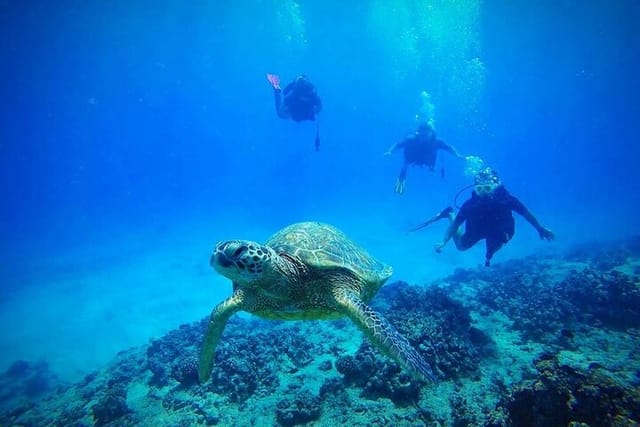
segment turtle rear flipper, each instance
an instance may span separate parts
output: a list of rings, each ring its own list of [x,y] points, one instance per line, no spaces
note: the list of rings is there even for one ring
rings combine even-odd
[[[200,354],[198,370],[198,375],[200,383],[204,383],[209,379],[214,362],[214,357],[215,349],[222,335],[224,329],[228,320],[232,315],[241,310],[244,300],[244,293],[241,291],[237,291],[230,297],[218,304],[213,310],[205,332],[204,339]]]
[[[343,289],[338,287],[334,293],[335,301],[345,314],[355,323],[380,351],[393,359],[416,376],[427,381],[437,382],[437,378],[428,362],[413,348],[406,338],[401,335],[385,318],[363,302],[359,297],[347,288]]]

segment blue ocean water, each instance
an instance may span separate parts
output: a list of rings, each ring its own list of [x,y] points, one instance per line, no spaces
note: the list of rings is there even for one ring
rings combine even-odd
[[[638,171],[639,63],[638,2],[410,1],[323,2],[283,1],[154,2],[16,2],[0,0],[0,185],[1,285],[2,322],[13,326],[3,331],[1,370],[17,359],[48,359],[59,372],[71,378],[88,371],[120,349],[143,342],[181,323],[202,318],[231,288],[207,266],[214,242],[233,237],[263,240],[279,228],[296,221],[319,220],[336,225],[396,269],[396,278],[421,283],[482,261],[482,245],[461,254],[450,244],[442,255],[432,249],[444,231],[443,225],[408,236],[406,230],[453,202],[455,193],[471,181],[464,173],[464,162],[441,155],[436,173],[410,168],[404,196],[392,192],[402,155],[382,156],[387,148],[415,129],[423,90],[432,95],[437,134],[465,154],[480,156],[500,173],[503,181],[557,237],[555,243],[540,242],[535,231],[519,218],[515,239],[496,255],[496,262],[575,242],[621,238],[638,231]],[[313,151],[315,124],[278,120],[265,73],[279,73],[285,83],[303,72],[314,82],[324,103],[320,118],[321,151]]]

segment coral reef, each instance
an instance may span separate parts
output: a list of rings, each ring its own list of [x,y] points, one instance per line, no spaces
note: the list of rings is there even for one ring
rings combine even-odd
[[[419,399],[422,382],[410,377],[407,373],[402,371],[398,365],[381,356],[367,343],[363,343],[355,356],[348,356],[340,357],[336,363],[336,369],[344,376],[345,384],[360,387],[362,396],[370,399],[387,398],[399,406],[406,406],[416,403]]]
[[[96,426],[104,426],[117,421],[120,423],[123,418],[130,412],[131,412],[126,403],[126,389],[120,384],[114,382],[98,399],[97,403],[92,406],[91,409],[94,421]]]
[[[564,260],[583,262],[590,264],[594,269],[605,271],[625,264],[630,257],[636,257],[640,256],[640,236],[634,236],[624,241],[614,242],[604,245],[600,242],[592,242],[576,245],[565,252],[563,256]]]
[[[587,425],[592,427],[623,426],[637,425],[640,415],[640,387],[625,388],[608,377],[600,368],[594,367],[583,373],[565,365],[560,365],[556,356],[545,353],[534,362],[539,375],[531,384],[519,387],[502,400],[485,425],[489,427],[508,426],[546,426]]]
[[[9,367],[3,376],[3,387],[0,388],[0,400],[3,401],[12,397],[21,396],[30,401],[35,401],[42,396],[53,389],[59,383],[59,379],[49,368],[47,363],[43,361],[33,363],[26,361],[18,360]]]
[[[320,418],[321,406],[319,398],[310,396],[308,392],[298,394],[292,399],[285,398],[278,402],[276,408],[276,418],[279,425],[286,426],[291,426],[304,424]]]
[[[580,272],[574,271],[558,285],[560,296],[564,296],[570,301],[581,321],[591,323],[598,322],[609,327],[623,330],[640,325],[640,281],[638,276],[632,277],[615,270],[602,272],[592,268],[587,268]]]
[[[577,310],[568,299],[562,297],[559,292],[561,288],[550,283],[546,273],[550,268],[535,262],[540,268],[527,269],[516,261],[498,269],[500,273],[490,277],[483,277],[484,285],[478,289],[477,300],[491,311],[501,311],[513,320],[513,328],[522,332],[524,339],[540,340],[550,336],[556,336],[562,328],[572,326]]]
[[[537,260],[517,268],[521,261],[512,261],[496,269],[499,273],[492,277],[479,274],[471,279],[480,279],[485,283],[477,291],[477,300],[492,311],[501,311],[513,320],[514,329],[521,331],[525,339],[539,340],[549,342],[556,338],[565,330],[571,330],[582,324],[600,325],[623,330],[637,326],[640,322],[640,281],[638,275],[629,275],[616,270],[600,270],[589,264],[579,269],[571,268],[565,271],[557,278],[550,278],[546,272],[555,268],[553,261],[547,260]],[[603,254],[595,259],[600,260]],[[512,269],[516,273],[508,273]]]
[[[188,385],[196,383],[191,379],[197,379],[197,373],[189,370],[195,366],[193,361],[197,361],[197,349],[195,343],[201,341],[204,333],[205,321],[203,320],[197,324],[191,325],[181,325],[177,330],[171,331],[166,335],[160,339],[152,340],[146,351],[147,366],[153,375],[150,381],[151,384],[159,387],[167,385],[173,379],[181,383],[186,382]]]
[[[339,425],[456,426],[637,425],[640,419],[640,285],[637,267],[640,263],[640,238],[626,242],[577,248],[561,256],[535,256],[477,269],[457,270],[450,276],[421,287],[399,281],[385,285],[371,304],[387,318],[433,366],[441,381],[430,385],[414,378],[367,342],[349,320],[325,322],[278,322],[235,316],[229,322],[218,347],[210,382],[197,383],[197,357],[207,319],[182,326],[142,347],[119,352],[108,366],[91,373],[77,384],[64,384],[42,363],[18,361],[0,376],[0,425],[61,425],[90,426],[152,425],[165,426],[196,425],[294,425],[327,426]]]
[[[446,289],[439,287],[412,286],[404,282],[396,282],[383,289],[382,296],[390,302],[386,316],[411,343],[414,347],[424,352],[426,358],[441,378],[457,378],[475,375],[480,361],[479,354],[490,341],[487,337],[478,338],[483,333],[472,329],[469,309],[450,297]]]

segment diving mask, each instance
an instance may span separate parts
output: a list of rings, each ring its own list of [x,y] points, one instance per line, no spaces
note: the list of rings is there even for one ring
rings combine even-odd
[[[479,196],[483,196],[488,195],[494,191],[498,186],[498,184],[492,183],[490,184],[479,184],[474,186],[475,191]]]
[[[475,192],[480,196],[485,196],[491,194],[500,184],[500,180],[496,172],[491,169],[492,168],[487,167],[476,174],[474,178],[475,183],[474,188]]]

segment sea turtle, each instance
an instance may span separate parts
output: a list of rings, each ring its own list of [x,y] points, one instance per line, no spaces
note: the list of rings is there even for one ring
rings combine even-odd
[[[436,378],[429,364],[389,322],[366,304],[392,274],[392,268],[371,257],[366,251],[347,238],[341,231],[330,225],[316,222],[304,222],[290,225],[274,234],[264,245],[255,242],[242,240],[230,240],[217,243],[210,260],[212,268],[233,282],[233,294],[214,308],[211,314],[200,355],[198,374],[201,383],[209,379],[214,360],[214,352],[229,318],[238,311],[245,311],[264,318],[282,320],[301,320],[334,319],[347,316],[360,328],[376,347],[420,378],[433,382]]]

